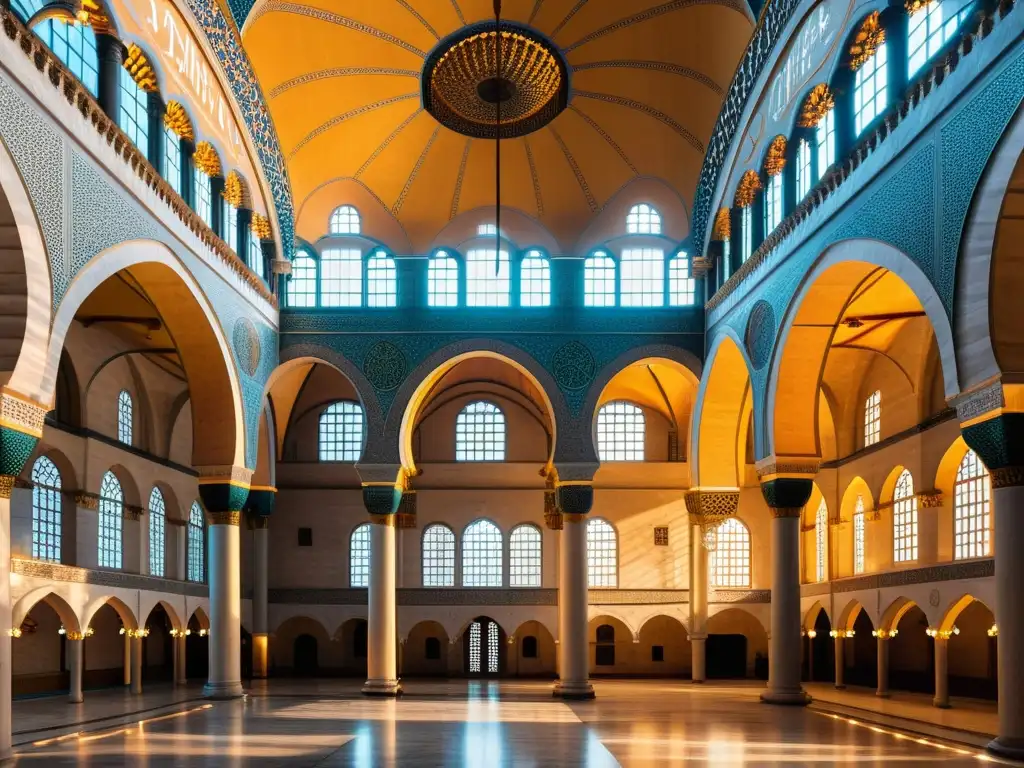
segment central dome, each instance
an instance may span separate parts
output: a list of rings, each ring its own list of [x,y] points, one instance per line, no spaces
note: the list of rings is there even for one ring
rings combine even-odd
[[[500,73],[498,66],[498,34],[493,23],[483,23],[464,28],[442,42],[426,59],[422,77],[422,93],[425,109],[445,126],[461,134],[476,138],[496,138],[498,131],[498,115],[500,106],[501,138],[513,138],[527,135],[545,126],[563,111],[568,101],[568,69],[556,47],[537,33],[524,26],[502,22],[500,29]]]

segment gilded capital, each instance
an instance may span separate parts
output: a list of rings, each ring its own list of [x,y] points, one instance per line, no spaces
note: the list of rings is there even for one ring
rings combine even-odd
[[[240,526],[241,520],[241,511],[220,511],[218,512],[208,512],[207,515],[210,525],[223,525]]]
[[[990,471],[991,482],[994,489],[1010,487],[1024,486],[1024,466],[1009,466],[996,469]]]
[[[794,518],[798,519],[801,517],[803,506],[798,507],[769,507],[770,511],[773,518]]]
[[[739,489],[700,489],[688,490],[684,497],[686,507],[692,523],[699,525],[714,524],[736,514],[739,500]]]

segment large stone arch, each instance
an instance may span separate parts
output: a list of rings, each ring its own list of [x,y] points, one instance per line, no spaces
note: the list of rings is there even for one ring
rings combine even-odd
[[[61,596],[48,587],[42,587],[32,591],[21,597],[13,607],[11,627],[20,627],[25,618],[38,603],[45,602],[58,616],[67,632],[80,633],[87,624],[83,624],[72,606]]]
[[[133,630],[139,628],[138,620],[135,613],[128,604],[118,597],[113,595],[103,595],[90,601],[83,610],[81,620],[82,626],[88,627],[96,613],[105,605],[109,605],[117,614],[126,630]]]
[[[946,397],[951,398],[959,392],[953,332],[941,299],[929,278],[912,259],[891,245],[876,240],[854,239],[832,244],[818,257],[790,301],[783,316],[770,365],[763,409],[765,426],[757,456],[820,457],[818,420],[819,392],[831,343],[838,323],[857,290],[881,270],[893,273],[913,292],[930,322],[938,346]],[[784,409],[776,410],[777,403],[785,403]]]

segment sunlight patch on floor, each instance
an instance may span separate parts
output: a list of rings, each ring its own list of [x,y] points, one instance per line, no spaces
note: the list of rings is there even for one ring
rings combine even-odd
[[[355,721],[438,722],[458,722],[545,723],[581,723],[580,718],[566,705],[559,702],[524,702],[493,700],[450,700],[444,701],[389,700],[332,701],[310,702],[276,709],[273,716],[277,718],[324,719]]]

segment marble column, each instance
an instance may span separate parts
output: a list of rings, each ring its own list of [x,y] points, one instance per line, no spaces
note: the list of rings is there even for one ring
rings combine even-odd
[[[814,682],[814,640],[816,636],[816,632],[810,629],[807,633],[808,672],[808,682]]]
[[[839,690],[845,689],[844,677],[845,673],[845,641],[847,636],[846,631],[842,630],[833,631],[834,645],[835,673],[835,688]]]
[[[175,670],[174,672],[176,685],[181,686],[187,685],[186,650],[186,637],[183,630],[181,634],[177,635],[173,639],[174,646],[173,650],[175,661]]]
[[[5,761],[12,756],[12,688],[11,684],[12,666],[12,606],[10,587],[10,497],[15,478],[13,475],[0,475],[0,761]],[[2,445],[0,445],[0,461],[4,453]]]
[[[131,659],[131,637],[128,629],[126,627],[122,635],[123,647],[122,657],[123,675],[123,685],[127,687],[131,685],[132,676]]]
[[[895,635],[896,629],[890,632],[885,630],[877,630],[875,634],[877,645],[877,676],[876,695],[885,698],[889,697],[889,640]]]
[[[142,695],[142,689],[143,647],[143,630],[137,630],[130,633],[131,680],[130,685],[130,692],[134,695]]]
[[[97,102],[106,114],[115,124],[119,124],[120,116],[120,81],[126,50],[124,45],[117,36],[108,32],[99,32],[95,36],[98,70],[98,83]],[[146,148],[142,148],[144,153]]]
[[[65,648],[69,670],[69,702],[74,704],[83,703],[83,664],[84,634],[75,632],[66,632],[65,637]]]
[[[690,608],[691,612],[691,678],[693,683],[704,683],[706,679],[706,646],[708,609],[707,582],[708,567],[707,550],[704,544],[700,525],[691,525],[691,559],[692,563],[691,576]]]
[[[252,643],[252,674],[255,679],[267,678],[268,666],[268,525],[269,518],[261,517],[254,520],[253,540],[254,546],[254,582],[252,605],[253,624]]]
[[[935,690],[933,705],[938,708],[950,708],[948,681],[948,645],[951,632],[944,630],[939,630],[933,634],[934,644],[934,658]]]
[[[706,680],[706,635],[697,635],[691,634],[690,638],[691,642],[691,666],[692,670],[691,677],[692,682],[696,684],[703,684]]]

